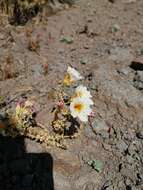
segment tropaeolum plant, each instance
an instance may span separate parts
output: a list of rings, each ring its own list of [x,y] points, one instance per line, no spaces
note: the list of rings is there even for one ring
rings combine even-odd
[[[65,76],[62,85],[59,87],[62,88],[58,91],[59,93],[59,101],[54,112],[55,116],[53,121],[52,124],[54,131],[64,135],[74,135],[74,133],[78,130],[76,130],[80,123],[84,123],[88,122],[89,118],[89,117],[93,115],[92,108],[91,106],[94,104],[92,100],[92,96],[90,92],[86,87],[81,84],[78,83],[81,82],[83,78],[79,72],[75,69],[71,67],[68,67],[67,72]],[[75,86],[76,82],[78,85]]]
[[[80,128],[82,123],[87,123],[93,115],[92,108],[93,104],[92,96],[90,92],[87,87],[82,85],[81,83],[84,78],[81,75],[77,70],[71,67],[68,67],[67,71],[63,80],[57,90],[57,98],[58,96],[57,102],[52,111],[53,116],[53,120],[51,124],[52,130],[52,134],[45,128],[35,121],[35,115],[36,111],[35,109],[34,102],[27,100],[19,101],[16,106],[15,112],[10,118],[11,127],[6,127],[2,130],[9,131],[8,135],[17,136],[10,133],[14,133],[15,135],[16,131],[18,134],[26,136],[39,142],[44,143],[47,145],[55,145],[64,148],[61,145],[61,140],[68,138],[75,137]],[[16,130],[8,130],[12,128]],[[2,133],[5,134],[7,133]]]

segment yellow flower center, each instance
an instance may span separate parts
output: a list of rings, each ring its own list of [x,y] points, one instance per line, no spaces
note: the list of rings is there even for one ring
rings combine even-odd
[[[81,112],[84,107],[84,105],[82,104],[78,103],[74,105],[74,109],[79,113]]]
[[[71,83],[73,82],[73,79],[72,79],[70,74],[66,74],[64,79],[63,83],[68,86],[72,84]]]
[[[80,91],[76,93],[76,97],[82,97],[83,96],[83,92]]]

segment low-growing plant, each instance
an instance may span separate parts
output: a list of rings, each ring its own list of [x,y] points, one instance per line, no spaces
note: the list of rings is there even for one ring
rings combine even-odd
[[[14,64],[14,60],[13,56],[9,51],[8,55],[5,56],[3,62],[2,66],[0,68],[0,74],[1,76],[0,75],[0,80],[4,80],[16,77],[17,75]]]
[[[55,145],[62,148],[66,148],[64,141],[68,138],[74,138],[78,135],[81,130],[82,124],[90,121],[90,117],[93,116],[92,109],[93,102],[92,100],[92,96],[89,90],[83,85],[79,84],[83,79],[80,73],[72,67],[68,67],[67,72],[63,80],[58,87],[56,93],[56,103],[52,110],[53,118],[51,124],[52,132],[49,132],[48,129],[35,121],[36,114],[35,103],[29,100],[20,100],[16,106],[15,113],[9,115],[9,119],[10,123],[9,127],[3,128],[3,130],[7,131],[8,135],[15,136],[19,135],[23,135],[44,144],[49,145]],[[75,89],[75,87],[78,83],[78,85]]]
[[[40,12],[42,12],[43,9],[47,9],[47,11],[51,13],[54,12],[54,7],[59,4],[65,4],[72,5],[74,2],[74,0],[0,0],[0,7],[1,11],[9,15],[9,19],[11,24],[18,24],[23,25],[30,19],[34,17]],[[45,17],[47,15],[46,13]]]
[[[40,40],[38,36],[35,38],[31,38],[33,37],[29,38],[28,45],[28,49],[31,51],[38,53],[38,52],[40,48]]]

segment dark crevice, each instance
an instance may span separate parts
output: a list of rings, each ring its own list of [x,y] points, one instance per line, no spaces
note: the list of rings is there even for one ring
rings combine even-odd
[[[132,62],[130,66],[130,68],[131,68],[136,71],[143,71],[143,64],[141,64],[137,62]]]
[[[119,173],[121,171],[122,167],[122,163],[120,163],[119,166]]]
[[[127,185],[126,188],[126,190],[132,190],[132,187],[129,185]]]

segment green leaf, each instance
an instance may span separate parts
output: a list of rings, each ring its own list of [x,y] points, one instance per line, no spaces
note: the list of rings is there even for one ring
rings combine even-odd
[[[64,37],[59,41],[69,44],[73,43],[73,39],[70,37]]]
[[[118,32],[120,30],[120,26],[116,24],[114,24],[111,29],[112,33]]]
[[[0,105],[3,105],[5,102],[5,98],[2,96],[0,96]]]
[[[88,161],[88,163],[89,167],[90,166],[98,172],[100,172],[102,169],[103,165],[102,161],[98,160],[92,160]]]
[[[87,59],[81,59],[80,62],[80,64],[85,65],[87,64]]]

